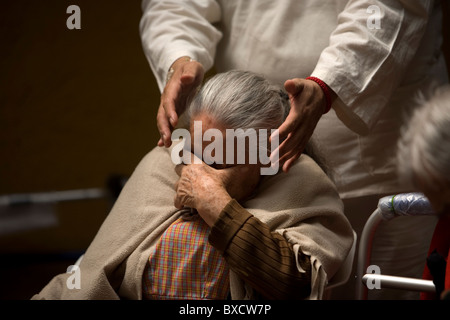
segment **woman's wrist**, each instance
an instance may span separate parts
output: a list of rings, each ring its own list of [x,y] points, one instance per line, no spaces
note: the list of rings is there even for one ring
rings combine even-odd
[[[197,210],[200,215],[207,224],[212,227],[217,220],[220,214],[227,205],[232,199],[230,195],[224,190],[215,193],[214,197],[214,201],[208,201],[203,203]]]

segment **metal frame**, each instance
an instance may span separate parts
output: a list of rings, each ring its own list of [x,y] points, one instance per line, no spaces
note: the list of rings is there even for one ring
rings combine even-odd
[[[380,223],[389,221],[389,220],[399,216],[411,216],[426,215],[431,216],[435,214],[432,210],[427,199],[421,193],[410,193],[390,196],[380,199],[378,207],[369,217],[364,227],[362,232],[358,252],[357,271],[356,300],[366,300],[368,296],[368,289],[367,285],[369,281],[372,283],[377,282],[381,288],[391,288],[403,290],[426,292],[435,292],[435,286],[433,281],[406,277],[402,277],[376,274],[366,274],[366,270],[370,264],[374,235]],[[398,212],[396,210],[397,203],[394,200],[399,195]],[[418,203],[414,208],[414,202]]]

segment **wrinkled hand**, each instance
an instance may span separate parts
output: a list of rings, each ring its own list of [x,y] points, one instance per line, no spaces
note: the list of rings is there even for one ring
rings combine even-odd
[[[309,141],[318,122],[325,110],[326,106],[326,98],[320,86],[313,81],[297,78],[293,79],[287,80],[284,85],[289,96],[291,107],[289,114],[283,123],[274,134],[279,134],[280,146],[271,154],[271,160],[275,156],[279,156],[279,165],[285,173],[290,169],[294,161],[298,159]]]
[[[180,177],[175,186],[176,193],[174,201],[174,205],[179,209],[186,207],[195,208],[208,225],[212,226],[223,209],[230,200],[234,198],[238,201],[242,201],[250,195],[256,187],[259,181],[260,174],[258,166],[250,166],[238,165],[223,169],[215,169],[203,163],[199,164],[177,165],[176,172]]]
[[[178,116],[182,114],[185,110],[187,101],[195,94],[196,90],[203,80],[204,74],[204,68],[198,61],[192,61],[187,57],[181,57],[172,64],[174,71],[166,85],[161,96],[160,104],[157,114],[157,126],[161,136],[160,140],[158,142],[158,146],[163,147],[161,146],[169,147],[171,144],[171,132],[178,122]]]

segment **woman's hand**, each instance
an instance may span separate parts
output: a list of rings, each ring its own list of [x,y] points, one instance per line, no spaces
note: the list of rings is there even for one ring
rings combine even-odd
[[[256,187],[259,181],[259,167],[254,165],[251,166],[239,165],[222,169],[215,169],[202,162],[201,164],[191,164],[185,165],[181,164],[176,166],[176,171],[180,178],[175,186],[176,194],[174,201],[175,206],[179,209],[186,207],[195,208],[209,226],[212,226],[223,209],[232,198],[241,201],[249,197]]]
[[[188,57],[181,57],[174,62],[171,67],[173,70],[167,82],[161,97],[159,108],[157,114],[157,126],[161,136],[160,140],[158,142],[158,146],[162,147],[163,146],[168,147],[172,144],[171,137],[171,132],[178,122],[178,116],[184,112],[188,100],[195,94],[196,90],[203,80],[204,74],[204,68],[199,62],[192,60]]]
[[[180,177],[175,186],[176,194],[174,201],[175,208],[182,209],[184,206],[196,209],[200,215],[209,226],[213,225],[221,211],[232,198],[227,191],[223,180],[220,175],[215,174],[215,170],[209,167],[205,164],[192,164],[188,165],[178,165],[175,170]]]

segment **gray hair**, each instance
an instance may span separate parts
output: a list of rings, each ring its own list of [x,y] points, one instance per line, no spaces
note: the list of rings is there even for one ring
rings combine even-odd
[[[283,122],[288,115],[290,106],[288,96],[280,87],[273,85],[263,77],[253,73],[245,71],[232,70],[224,73],[217,74],[207,81],[193,99],[187,109],[186,116],[188,122],[194,117],[202,113],[206,113],[225,126],[234,129],[277,129]]]
[[[450,187],[450,86],[447,85],[437,89],[432,98],[427,101],[423,100],[422,106],[415,110],[407,126],[403,128],[401,140],[399,140],[397,156],[399,173],[401,178],[406,182],[415,185],[417,180],[427,183],[431,186],[438,184]]]
[[[288,115],[290,110],[290,103],[288,94],[280,87],[272,84],[262,76],[251,72],[245,71],[233,70],[226,72],[217,74],[207,81],[189,104],[181,122],[181,126],[188,128],[191,120],[196,116],[204,112],[226,127],[245,130],[250,129],[264,129],[268,130],[273,129],[277,129],[284,121]],[[323,156],[320,148],[313,139],[310,139],[305,148],[304,152],[311,156],[326,173],[331,177],[332,173]]]

